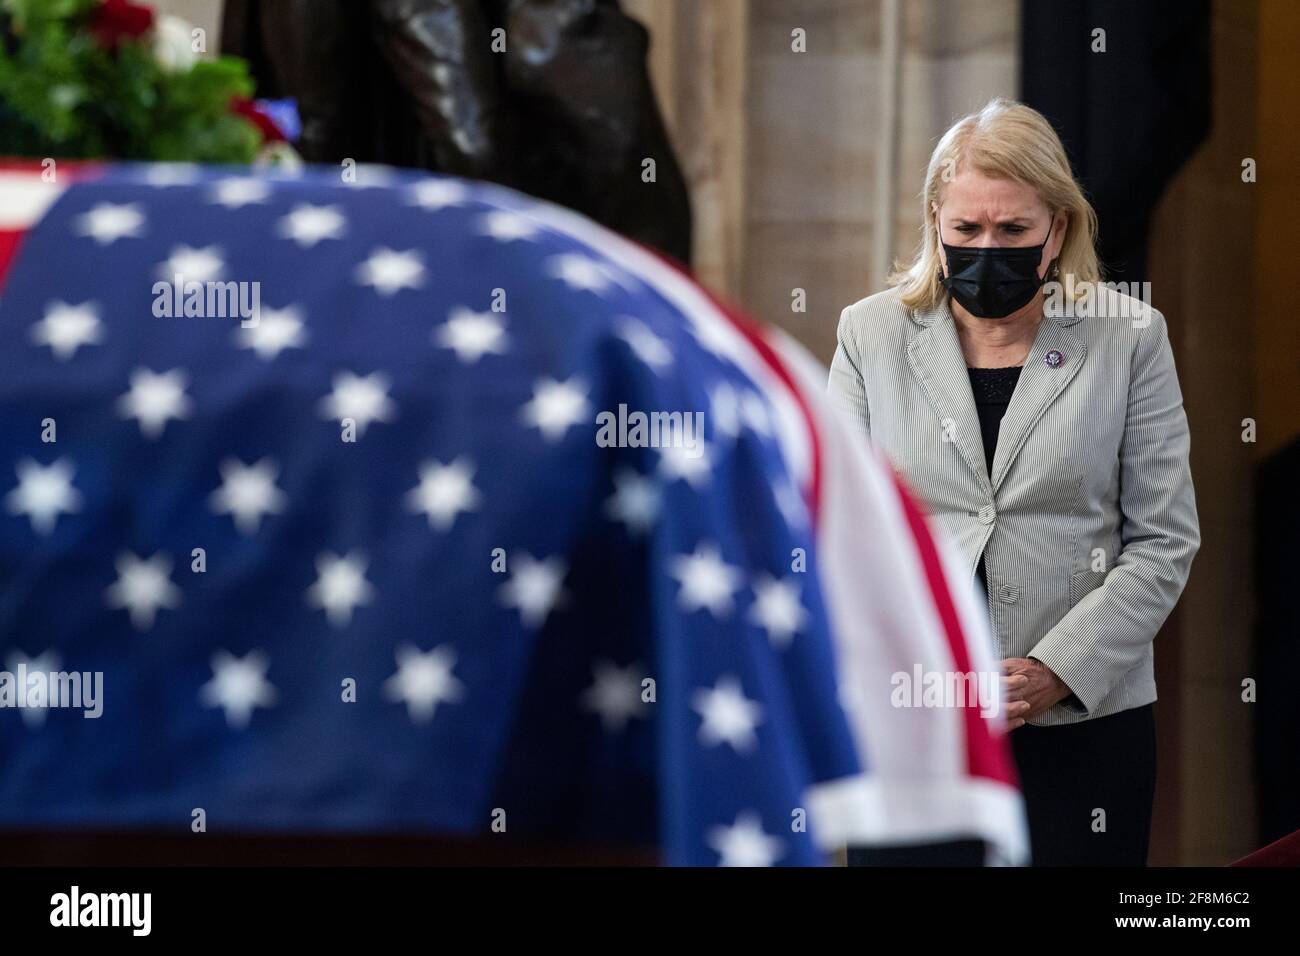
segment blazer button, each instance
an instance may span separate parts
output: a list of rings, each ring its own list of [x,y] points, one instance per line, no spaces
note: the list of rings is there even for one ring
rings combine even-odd
[[[998,597],[1001,602],[1007,604],[1013,604],[1017,602],[1020,595],[1020,590],[1018,586],[1007,584],[1001,584],[998,589]]]
[[[996,510],[993,505],[984,505],[979,509],[978,516],[981,523],[986,524],[992,524],[996,517]]]

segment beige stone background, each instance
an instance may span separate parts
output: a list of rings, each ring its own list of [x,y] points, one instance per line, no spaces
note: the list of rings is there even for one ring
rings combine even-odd
[[[919,235],[919,192],[928,151],[951,121],[993,97],[1018,93],[1018,0],[622,0],[651,33],[651,76],[694,198],[696,271],[701,280],[764,320],[782,326],[828,363],[842,307],[881,287],[882,263],[911,251]],[[1300,47],[1300,4],[1290,0],[1214,0],[1213,134],[1168,190],[1157,212],[1150,246],[1154,302],[1168,317],[1193,437],[1193,467],[1204,540],[1181,604],[1157,639],[1160,765],[1152,864],[1221,865],[1255,848],[1249,705],[1241,702],[1241,680],[1254,676],[1268,692],[1292,693],[1289,675],[1252,675],[1251,474],[1260,458],[1300,435],[1300,331],[1293,235],[1300,218],[1294,175],[1300,152],[1294,51]],[[215,51],[220,4],[214,0],[161,0],[157,5],[207,28]],[[1259,160],[1260,182],[1245,187],[1239,179],[1242,158]],[[1241,441],[1244,418],[1258,421],[1258,443]],[[806,31],[806,53],[791,51],[794,29]],[[791,311],[794,289],[806,291],[806,312]],[[885,50],[898,48],[898,73],[887,72]]]
[[[880,287],[875,245],[880,235],[878,188],[885,122],[882,2],[878,0],[709,0],[626,0],[625,7],[652,29],[652,71],[665,115],[693,188],[700,278],[764,319],[783,326],[828,363],[834,348],[835,321],[844,306]],[[919,238],[921,174],[935,139],[953,119],[1000,95],[1014,97],[1018,88],[1018,0],[914,1],[899,4],[900,68],[897,123],[897,171],[890,182],[894,256],[906,254]],[[792,289],[806,291],[807,312],[792,312]],[[807,52],[791,51],[795,29],[805,30]]]
[[[219,26],[223,4],[221,0],[157,0],[151,4],[156,10],[178,16],[207,31],[209,53],[215,53],[219,48]]]

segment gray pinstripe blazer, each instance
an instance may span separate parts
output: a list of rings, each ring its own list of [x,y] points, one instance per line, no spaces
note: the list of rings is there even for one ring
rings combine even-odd
[[[990,619],[1003,657],[1034,657],[1049,666],[1075,694],[1029,722],[1040,725],[1072,724],[1154,702],[1153,638],[1180,596],[1201,539],[1189,462],[1190,437],[1165,322],[1162,314],[1108,289],[1101,294],[1111,317],[1047,316],[1040,325],[1000,429],[990,480],[966,365],[947,302],[929,312],[907,309],[892,290],[866,298],[843,310],[830,377],[830,389],[868,436],[885,451],[917,496],[956,543],[974,575],[981,553],[985,558]],[[1044,359],[1054,349],[1063,359],[1054,369]]]

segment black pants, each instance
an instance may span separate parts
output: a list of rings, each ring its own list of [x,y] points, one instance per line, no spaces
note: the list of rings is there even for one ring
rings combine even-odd
[[[1156,746],[1153,704],[1112,715],[1071,725],[1044,727],[1025,725],[1011,732],[1010,738],[1027,809],[1033,866],[1146,866],[1156,771]],[[980,866],[984,859],[983,843],[975,839],[940,843],[879,848],[848,848],[848,866]]]
[[[1025,725],[1009,734],[1026,804],[1034,866],[1146,866],[1156,774],[1155,706],[1150,704],[1108,716],[1069,725],[1045,727]]]

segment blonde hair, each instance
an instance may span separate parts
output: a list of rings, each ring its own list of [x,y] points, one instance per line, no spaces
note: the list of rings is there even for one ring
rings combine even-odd
[[[1067,222],[1065,236],[1057,261],[1060,275],[1073,276],[1073,283],[1065,283],[1066,293],[1076,297],[1087,284],[1100,281],[1101,269],[1095,250],[1097,216],[1073,175],[1062,142],[1044,116],[1029,106],[999,97],[980,110],[957,121],[939,141],[929,161],[923,193],[923,238],[910,265],[897,264],[888,281],[898,290],[902,303],[911,309],[933,309],[946,294],[940,281],[939,232],[934,208],[941,202],[941,187],[963,168],[972,168],[990,177],[1016,180],[1034,188],[1053,216],[1064,212]]]

